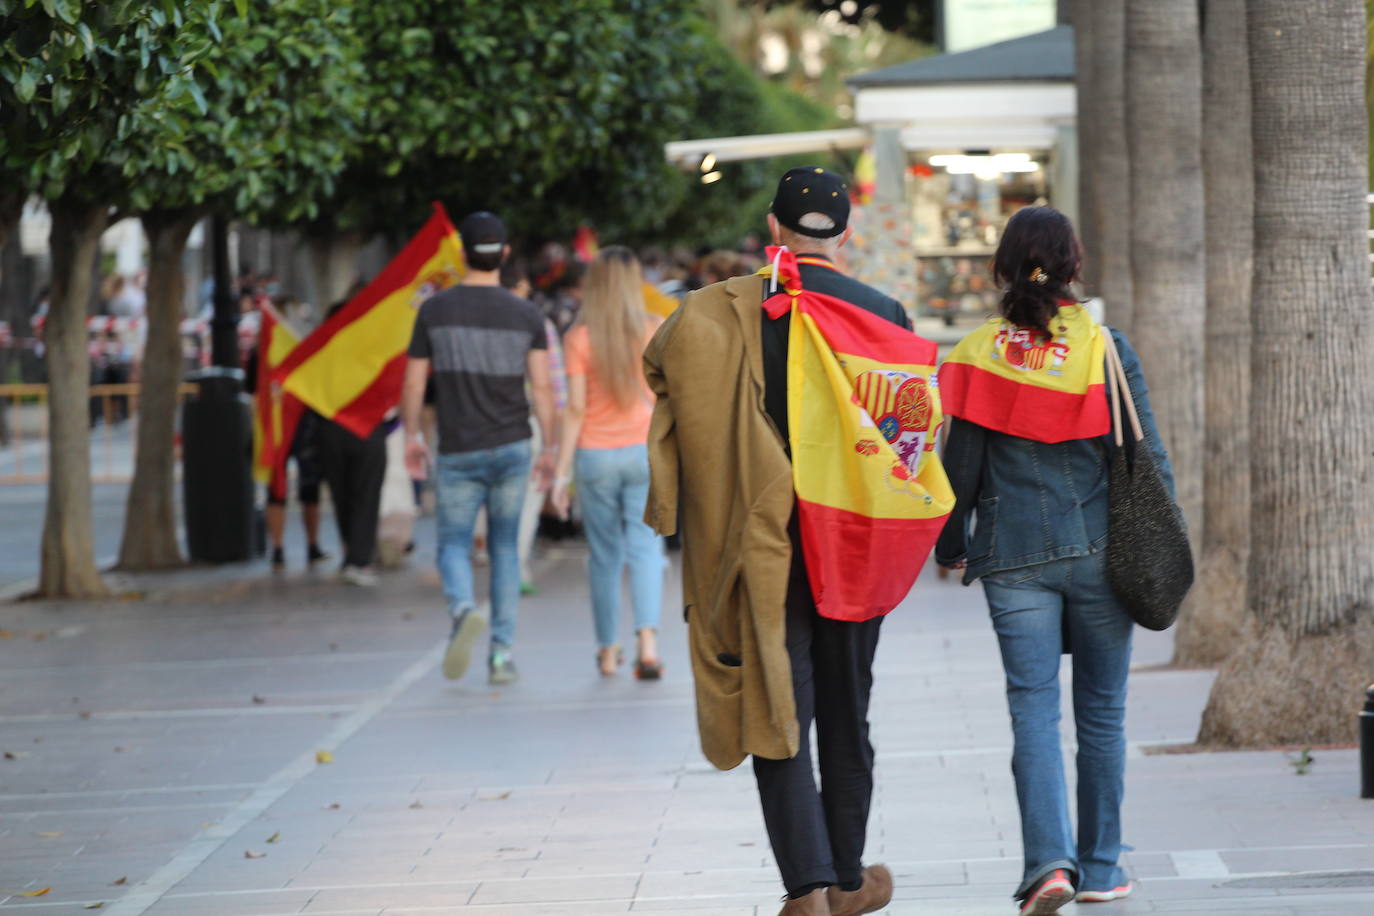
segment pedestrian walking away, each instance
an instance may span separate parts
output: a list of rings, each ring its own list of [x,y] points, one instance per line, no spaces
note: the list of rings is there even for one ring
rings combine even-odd
[[[1009,220],[994,260],[994,280],[1005,289],[998,315],[970,334],[956,347],[940,371],[944,411],[953,417],[944,458],[958,502],[937,545],[937,559],[944,567],[964,569],[964,583],[981,580],[1001,651],[1014,738],[1012,765],[1021,819],[1025,869],[1015,893],[1022,914],[1050,914],[1069,901],[1100,902],[1128,896],[1132,887],[1119,864],[1125,756],[1124,717],[1133,621],[1111,590],[1106,573],[1108,530],[1108,466],[1113,453],[1112,416],[1105,389],[1108,333],[1120,354],[1155,461],[1172,493],[1172,474],[1160,441],[1137,357],[1122,332],[1099,326],[1069,290],[1082,268],[1081,249],[1069,219],[1049,207],[1027,207]],[[1072,657],[1072,691],[1077,740],[1077,838],[1072,825],[1061,750],[1059,664],[1064,653]]]
[[[853,916],[885,908],[892,895],[892,877],[886,866],[862,866],[873,783],[873,753],[867,714],[882,616],[861,620],[835,620],[818,614],[800,538],[789,447],[788,376],[789,314],[774,318],[763,308],[767,279],[746,275],[696,290],[654,336],[645,354],[646,376],[657,397],[649,437],[652,479],[647,518],[661,534],[676,531],[679,508],[682,516],[684,591],[702,747],[710,762],[729,769],[752,755],[764,819],[787,897],[781,912],[787,916]],[[839,177],[816,167],[789,170],[780,180],[768,219],[778,258],[794,258],[802,289],[835,299],[893,334],[916,340],[901,304],[840,272],[834,260],[850,234],[848,188]],[[816,724],[820,791],[813,775],[810,733]]]
[[[639,679],[657,680],[663,671],[656,640],[661,610],[664,562],[662,541],[644,521],[649,484],[647,441],[653,398],[644,379],[642,353],[661,320],[647,313],[638,261],[629,249],[610,246],[599,253],[586,274],[583,306],[576,325],[566,336],[569,403],[563,419],[559,459],[552,498],[559,515],[568,518],[571,483],[575,480],[590,550],[589,573],[599,672],[607,677],[615,674],[623,658],[618,639],[622,575],[628,572],[637,644],[635,672]]]
[[[441,292],[420,305],[410,348],[402,398],[408,469],[416,480],[436,472],[438,566],[452,623],[442,671],[450,680],[463,676],[479,636],[489,623],[477,610],[471,554],[478,512],[486,508],[488,549],[491,557],[489,679],[494,684],[512,683],[518,677],[513,655],[520,584],[518,529],[531,472],[545,491],[551,480],[555,462],[554,405],[543,318],[535,307],[500,286],[499,267],[509,253],[505,226],[496,215],[481,210],[466,217],[458,226],[468,271],[462,283]],[[425,386],[432,368],[439,441],[431,448],[420,428]],[[530,401],[545,444],[537,456],[530,453]]]

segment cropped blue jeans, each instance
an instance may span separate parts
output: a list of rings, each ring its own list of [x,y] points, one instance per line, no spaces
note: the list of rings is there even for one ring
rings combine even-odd
[[[440,455],[437,461],[437,505],[438,567],[450,613],[456,617],[476,608],[475,589],[471,557],[476,521],[481,507],[487,508],[487,538],[491,563],[490,592],[491,643],[508,648],[514,643],[520,586],[518,531],[531,469],[531,449],[528,439],[495,448]]]
[[[627,569],[636,630],[659,627],[664,573],[663,542],[643,520],[649,487],[649,468],[646,445],[607,449],[578,448],[575,458],[577,489],[590,551],[588,567],[596,639],[601,649],[617,644],[622,578]]]
[[[1026,892],[1040,877],[1059,867],[1075,872],[1078,890],[1108,890],[1125,883],[1118,861],[1122,847],[1120,810],[1123,796],[1125,753],[1124,717],[1133,621],[1117,601],[1106,579],[1105,550],[1086,555],[996,572],[982,579],[1005,670],[1007,695],[1014,737],[1012,766],[1020,811],[1024,854],[1023,880],[1017,896]],[[1061,713],[1059,670],[1061,652],[1071,652],[1073,667],[1072,689],[1077,740],[1077,841],[1071,824],[1059,728]]]

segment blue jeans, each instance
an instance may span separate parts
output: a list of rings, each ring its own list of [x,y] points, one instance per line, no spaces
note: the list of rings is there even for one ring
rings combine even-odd
[[[471,559],[475,523],[480,509],[485,505],[488,519],[488,546],[491,562],[490,592],[492,645],[513,646],[520,585],[518,549],[519,522],[531,469],[531,449],[527,439],[491,449],[440,455],[437,461],[437,502],[438,566],[450,613],[455,617],[476,607],[474,580]]]
[[[1021,816],[1025,866],[1019,895],[1056,867],[1074,871],[1078,890],[1108,890],[1125,883],[1118,861],[1121,850],[1120,808],[1123,794],[1125,754],[1124,717],[1133,621],[1118,603],[1106,579],[1105,552],[993,573],[982,580],[1003,660],[1014,739],[1012,766]],[[1077,761],[1078,839],[1074,842],[1059,734],[1060,713],[1059,660],[1066,648],[1072,654],[1074,711],[1078,746]]]
[[[627,566],[636,630],[659,627],[664,565],[662,541],[643,520],[649,485],[649,464],[645,444],[612,449],[578,449],[574,460],[577,489],[590,550],[589,576],[596,637],[601,648],[617,644],[622,573]]]

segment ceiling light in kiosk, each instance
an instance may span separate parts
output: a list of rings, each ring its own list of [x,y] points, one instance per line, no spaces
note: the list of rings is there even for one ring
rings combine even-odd
[[[714,153],[706,153],[702,159],[699,168],[702,173],[709,173],[715,169],[717,158]]]
[[[720,180],[723,176],[723,172],[716,170],[702,175],[701,180],[702,184],[711,184]]]

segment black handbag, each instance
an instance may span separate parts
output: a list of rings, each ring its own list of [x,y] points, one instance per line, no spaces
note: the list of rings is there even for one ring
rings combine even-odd
[[[1142,428],[1134,398],[1111,332],[1104,326],[1110,398],[1116,447],[1109,466],[1107,569],[1109,582],[1118,600],[1137,624],[1152,630],[1165,630],[1175,622],[1180,606],[1194,580],[1194,564],[1183,513],[1163,480]],[[1128,422],[1132,435],[1122,435]]]

